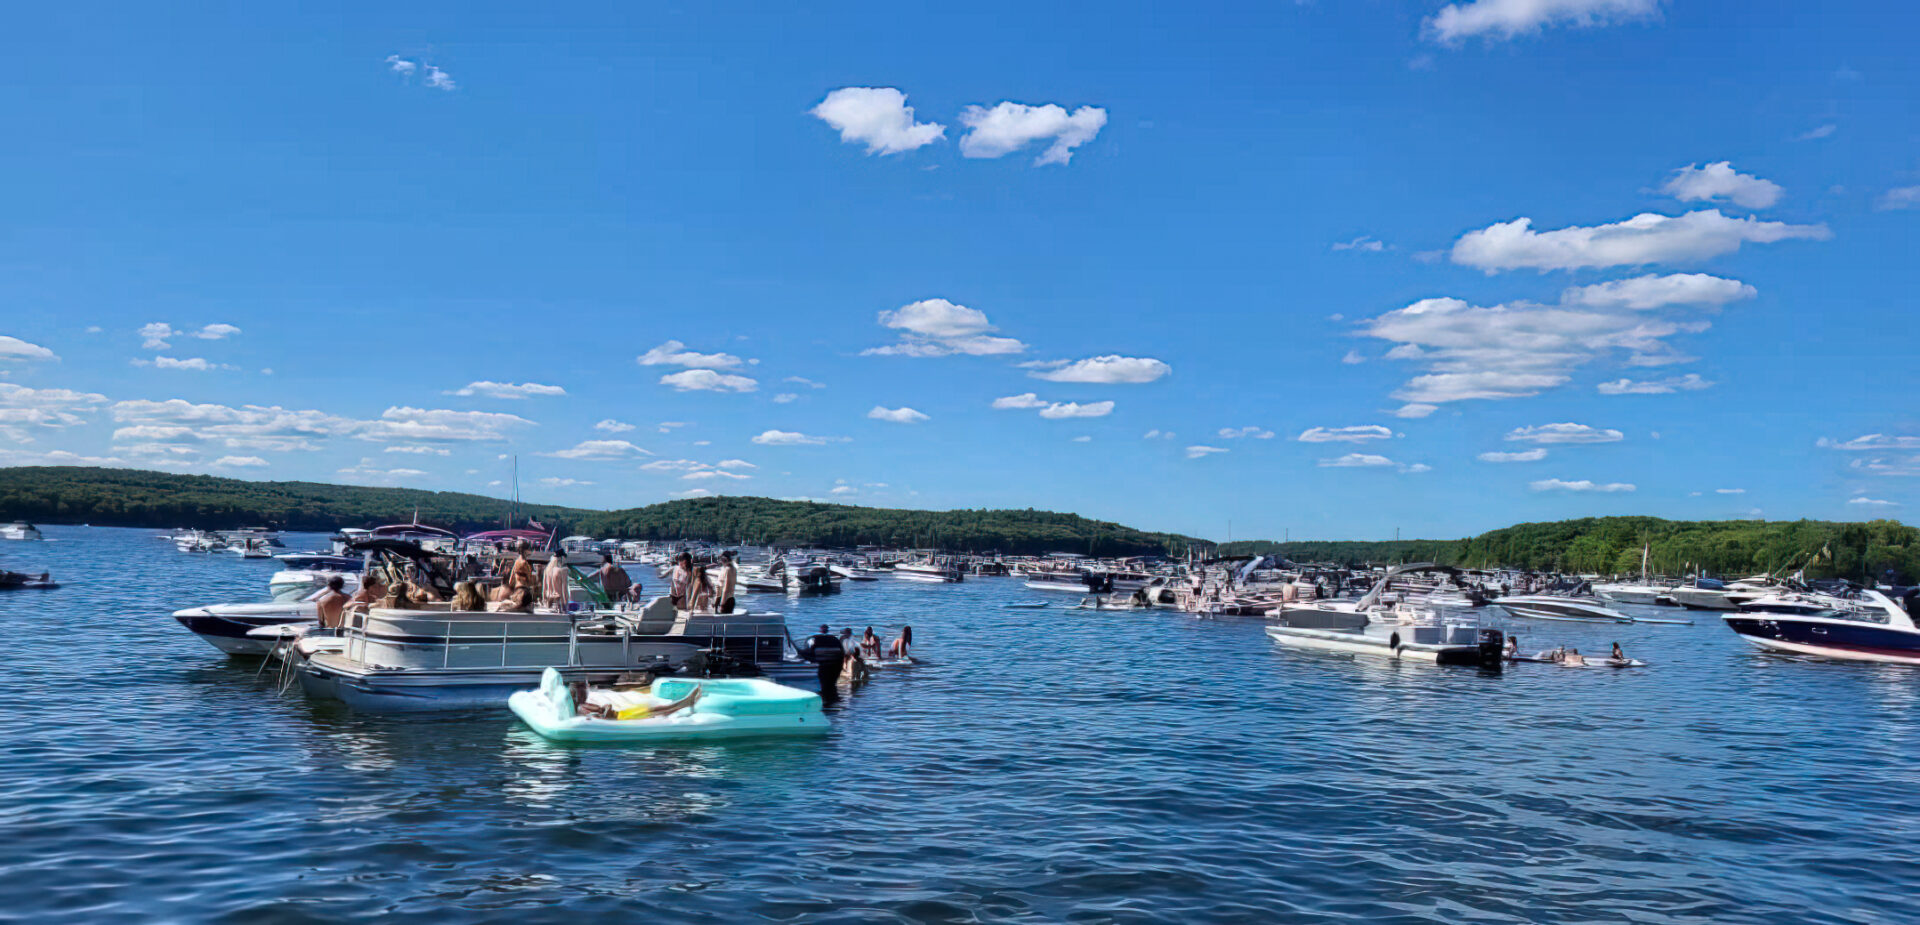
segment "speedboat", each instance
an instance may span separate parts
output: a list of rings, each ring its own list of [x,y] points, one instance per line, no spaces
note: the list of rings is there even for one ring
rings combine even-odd
[[[904,579],[930,583],[952,583],[964,581],[965,571],[956,563],[933,559],[928,559],[898,564],[893,571],[896,576]]]
[[[756,678],[705,679],[663,678],[644,689],[589,688],[586,702],[633,718],[608,718],[580,715],[565,675],[551,667],[542,672],[538,689],[516,692],[507,699],[508,707],[536,733],[555,741],[651,741],[825,734],[830,729],[820,695]]]
[[[1877,590],[1862,590],[1858,599],[1841,599],[1828,596],[1798,596],[1790,600],[1777,595],[1751,602],[1759,608],[1721,615],[1728,627],[1752,644],[1763,649],[1846,660],[1920,665],[1920,627],[1916,627],[1912,612],[1918,599],[1911,589],[1900,602]]]
[[[1618,583],[1593,585],[1595,596],[1614,603],[1645,605],[1657,605],[1674,600],[1670,597],[1671,588],[1642,583]]]
[[[1743,603],[1765,597],[1777,590],[1775,583],[1768,576],[1757,576],[1726,584],[1711,578],[1698,578],[1691,585],[1676,587],[1669,594],[1677,604],[1688,609],[1734,611],[1739,609]]]
[[[273,556],[286,569],[292,570],[349,571],[357,571],[363,566],[363,559],[359,557],[316,552],[288,553]]]
[[[24,521],[15,521],[0,528],[0,540],[35,541],[43,539],[41,532],[33,525]]]
[[[227,654],[263,656],[272,652],[276,644],[274,640],[249,634],[264,627],[311,626],[318,622],[318,609],[315,603],[295,601],[217,604],[174,611],[173,618],[218,650]]]
[[[342,579],[344,593],[351,595],[359,589],[360,576],[357,571],[336,571],[312,569],[286,569],[272,574],[268,584],[270,597],[277,602],[302,601],[325,588],[329,580],[337,576]]]
[[[1514,617],[1571,622],[1624,623],[1636,622],[1633,616],[1610,608],[1595,598],[1556,594],[1505,596],[1496,600],[1495,604]]]

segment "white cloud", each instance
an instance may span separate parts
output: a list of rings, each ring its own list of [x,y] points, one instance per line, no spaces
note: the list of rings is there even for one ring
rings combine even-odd
[[[1816,442],[1816,446],[1849,451],[1878,450],[1920,450],[1920,436],[1896,436],[1872,433],[1844,441],[1836,441],[1829,438],[1821,438]]]
[[[912,424],[930,420],[929,416],[912,408],[904,406],[896,409],[890,409],[877,405],[867,413],[867,418],[903,424]]]
[[[565,487],[588,486],[594,485],[595,481],[581,480],[568,477],[544,477],[538,480],[539,484],[550,487]]]
[[[601,439],[584,441],[571,448],[539,455],[576,460],[607,460],[624,459],[639,455],[652,455],[650,452],[626,440],[616,439]]]
[[[593,425],[594,429],[608,433],[623,433],[635,430],[635,425],[609,418],[600,421]]]
[[[246,456],[226,455],[218,458],[210,465],[221,468],[264,468],[270,464],[264,459],[257,456]]]
[[[447,448],[418,445],[402,445],[400,446],[391,446],[384,448],[383,452],[398,454],[449,456],[451,451]]]
[[[1826,240],[1832,235],[1825,225],[1793,225],[1782,222],[1726,216],[1715,208],[1673,217],[1647,212],[1620,222],[1587,227],[1575,226],[1549,231],[1533,231],[1531,218],[1518,218],[1464,234],[1454,245],[1450,255],[1454,263],[1483,270],[1489,274],[1516,269],[1552,270],[1681,263],[1708,259],[1737,251],[1743,243],[1770,243],[1794,239]]]
[[[160,369],[171,369],[195,371],[208,371],[216,367],[204,358],[187,358],[183,359],[166,356],[155,356],[151,362],[154,367]]]
[[[1196,459],[1211,455],[1230,452],[1227,448],[1204,445],[1192,445],[1185,448],[1185,454],[1188,459]]]
[[[1511,441],[1531,442],[1536,444],[1555,445],[1588,444],[1617,442],[1623,439],[1623,434],[1620,430],[1595,428],[1591,426],[1568,422],[1516,428],[1508,433],[1504,439]]]
[[[1604,395],[1650,394],[1668,394],[1678,391],[1692,391],[1706,389],[1716,384],[1696,374],[1689,374],[1657,380],[1633,380],[1625,378],[1597,384],[1597,391]]]
[[[642,464],[639,469],[649,471],[693,471],[708,468],[708,464],[694,460],[682,459],[658,459]]]
[[[756,391],[758,384],[756,380],[746,376],[719,373],[711,369],[699,368],[661,376],[659,382],[680,391],[708,391],[741,393]]]
[[[392,72],[405,76],[413,74],[418,66],[416,62],[402,58],[396,54],[388,56],[384,61],[389,65]]]
[[[1632,492],[1636,490],[1636,486],[1629,483],[1596,483],[1590,480],[1578,480],[1572,481],[1557,479],[1547,479],[1530,482],[1529,487],[1534,491],[1596,492],[1607,493]]]
[[[1675,305],[1722,306],[1731,302],[1755,297],[1758,291],[1750,284],[1701,273],[1681,273],[1664,275],[1650,274],[1637,277],[1566,289],[1560,298],[1563,305],[1600,309],[1650,310]]]
[[[1477,455],[1477,459],[1484,462],[1498,463],[1532,462],[1544,459],[1549,452],[1543,448],[1535,448],[1530,450],[1511,452],[1485,452]]]
[[[831,489],[830,493],[836,495],[847,495],[857,493],[857,488],[847,485],[840,485]]]
[[[846,438],[811,436],[801,433],[770,429],[750,439],[754,444],[777,446],[820,445],[832,442],[845,442]]]
[[[1085,418],[1107,416],[1115,407],[1114,401],[1101,401],[1083,404],[1074,402],[1054,402],[1039,410],[1039,414],[1042,418],[1051,419]]]
[[[671,493],[671,497],[682,498],[694,498],[711,496],[715,493],[709,489],[696,487],[696,488]]]
[[[1869,459],[1855,459],[1850,463],[1850,467],[1871,475],[1897,477],[1905,477],[1920,476],[1920,455],[1890,458],[1877,457]]]
[[[1155,381],[1170,373],[1172,367],[1157,359],[1106,355],[1077,361],[1049,370],[1034,370],[1029,372],[1029,376],[1055,382],[1106,384],[1137,384]]]
[[[906,105],[906,95],[895,88],[846,87],[832,91],[809,112],[839,132],[842,143],[864,143],[868,154],[898,154],[930,144],[944,137],[945,127],[937,123],[915,123],[913,108]]]
[[[449,75],[437,66],[428,65],[425,80],[427,86],[445,91],[452,91],[457,89],[457,85]]]
[[[1169,431],[1164,431],[1157,429],[1151,429],[1143,435],[1143,439],[1173,439],[1176,433]]]
[[[731,470],[736,469],[757,469],[757,465],[741,459],[725,459],[716,464],[718,468]]]
[[[127,459],[110,456],[87,456],[63,450],[55,450],[42,453],[4,448],[0,448],[0,460],[5,460],[9,465],[22,466],[61,466],[112,467],[127,466]]]
[[[1088,435],[1081,435],[1071,438],[1071,442],[1082,443],[1087,443],[1091,442],[1093,438]]]
[[[1048,403],[1038,398],[1036,393],[1029,392],[1018,395],[1008,396],[995,399],[992,403],[992,407],[999,410],[1018,409],[1033,409],[1045,407]]]
[[[362,459],[357,465],[338,469],[336,473],[350,481],[379,484],[391,484],[406,480],[417,479],[428,476],[426,471],[410,468],[381,468],[371,459]]]
[[[1468,38],[1485,37],[1490,40],[1505,40],[1537,32],[1549,26],[1594,27],[1627,21],[1658,17],[1660,0],[1471,0],[1464,3],[1448,4],[1424,22],[1424,33],[1429,38],[1444,44],[1457,44]]]
[[[169,349],[171,345],[170,340],[177,337],[191,337],[204,340],[220,340],[242,332],[239,327],[225,323],[206,324],[197,330],[173,328],[170,324],[163,322],[154,322],[144,325],[138,332],[143,339],[142,348],[153,350]]]
[[[1270,430],[1250,425],[1245,427],[1235,428],[1222,428],[1217,431],[1217,435],[1222,438],[1231,439],[1251,438],[1256,439],[1272,439],[1276,435]]]
[[[1106,123],[1108,114],[1101,107],[1083,106],[1070,113],[1058,104],[1031,106],[1008,101],[989,108],[968,105],[959,119],[970,131],[960,139],[961,155],[970,158],[998,158],[1039,140],[1052,139],[1052,143],[1035,160],[1035,165],[1068,164],[1075,148],[1092,140]]]
[[[1880,499],[1876,499],[1864,496],[1858,496],[1849,500],[1846,504],[1858,506],[1885,507],[1895,507],[1900,506],[1897,502]]]
[[[379,421],[366,423],[355,435],[358,439],[382,442],[489,442],[506,440],[508,431],[535,424],[516,415],[495,412],[459,411],[398,406],[385,409]]]
[[[777,404],[785,404],[797,401],[800,396],[794,393],[779,393],[772,396],[772,401]]]
[[[1304,431],[1295,438],[1298,442],[1313,443],[1346,442],[1356,443],[1374,440],[1391,439],[1394,435],[1392,429],[1379,425],[1361,425],[1335,428],[1313,427]]]
[[[1742,495],[1746,493],[1746,489],[1742,488],[1721,488],[1715,490],[1715,494],[1726,495]]]
[[[448,394],[465,397],[481,396],[499,399],[518,400],[538,396],[566,396],[564,388],[557,386],[529,383],[520,384],[488,381],[473,381],[465,386]]]
[[[704,354],[687,350],[685,344],[677,340],[668,340],[637,357],[636,361],[643,366],[666,365],[706,369],[729,369],[737,367],[743,363],[741,358],[724,352]]]
[[[1391,467],[1395,465],[1391,459],[1381,455],[1360,453],[1351,453],[1335,458],[1324,458],[1319,460],[1318,465],[1322,467],[1333,467],[1340,468],[1353,467],[1362,468]]]
[[[821,389],[827,387],[823,384],[800,376],[787,376],[782,380],[783,382],[806,386],[815,389]]]
[[[1837,125],[1832,123],[1825,123],[1795,137],[1796,141],[1805,141],[1822,139],[1832,136],[1837,130]]]
[[[1727,160],[1703,166],[1691,165],[1676,170],[1661,190],[1682,202],[1709,201],[1723,199],[1745,208],[1762,209],[1774,205],[1783,193],[1782,188],[1773,182],[1735,171]]]
[[[106,396],[95,393],[86,393],[56,388],[36,389],[0,381],[0,426],[5,426],[7,435],[20,442],[30,442],[29,438],[19,428],[26,425],[55,429],[82,425],[88,422],[84,416],[109,400]]]
[[[1453,298],[1428,298],[1362,323],[1362,333],[1398,344],[1386,353],[1388,359],[1418,362],[1427,370],[1409,380],[1392,396],[1410,404],[1430,406],[1471,399],[1497,400],[1525,397],[1568,383],[1573,369],[1620,349],[1633,352],[1628,365],[1656,365],[1685,361],[1665,339],[1673,335],[1707,330],[1707,322],[1677,320],[1620,310],[1590,310],[1522,302],[1481,308]],[[1650,292],[1625,289],[1600,294],[1577,290],[1580,298],[1617,301],[1658,298]],[[1426,409],[1415,408],[1400,411],[1403,417]]]
[[[1341,362],[1348,365],[1357,365],[1367,362],[1367,358],[1356,350],[1350,350],[1342,357]]]
[[[389,421],[361,421],[313,410],[291,410],[276,406],[245,406],[238,408],[215,404],[196,404],[177,399],[163,401],[135,400],[116,402],[111,409],[116,423],[176,428],[193,439],[222,442],[227,448],[273,451],[306,451],[320,448],[314,439],[385,430]],[[180,432],[171,439],[185,439]]]
[[[1911,186],[1889,189],[1876,201],[1876,208],[1884,211],[1912,209],[1920,206],[1920,185]]]
[[[1332,250],[1337,251],[1357,250],[1367,252],[1382,252],[1385,248],[1384,243],[1371,237],[1363,235],[1350,241],[1344,242],[1337,242],[1330,246]]]
[[[749,475],[718,469],[707,468],[687,473],[680,477],[684,480],[705,480],[722,478],[740,480],[751,479]]]
[[[983,312],[939,298],[914,302],[895,310],[884,310],[878,313],[878,320],[885,327],[899,331],[901,339],[897,344],[864,350],[862,355],[881,355],[933,357],[955,354],[978,355],[1002,355],[1023,352],[1027,346],[1017,339],[993,335],[998,329],[990,323]]]
[[[1397,417],[1408,419],[1421,419],[1430,416],[1434,411],[1438,410],[1436,405],[1424,403],[1408,403],[1392,412]]]

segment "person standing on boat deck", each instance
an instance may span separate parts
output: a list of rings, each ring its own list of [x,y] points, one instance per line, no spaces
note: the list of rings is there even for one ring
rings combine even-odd
[[[722,614],[733,614],[735,607],[735,594],[737,583],[737,569],[734,552],[728,549],[722,553],[716,596],[717,603],[716,612]]]
[[[688,605],[688,584],[692,570],[692,559],[689,553],[683,552],[677,558],[669,577],[671,601],[677,610],[686,610]]]
[[[542,603],[549,608],[562,611],[567,610],[568,586],[568,575],[566,565],[566,554],[562,551],[554,551],[543,574],[542,589]]]
[[[598,570],[599,581],[602,589],[611,602],[616,604],[628,599],[633,587],[632,579],[624,569],[616,564],[614,557],[610,554],[603,554],[602,563]]]
[[[349,598],[343,591],[344,579],[342,575],[334,575],[328,579],[325,592],[316,600],[319,624],[322,628],[336,628],[341,625],[345,606]]]
[[[688,599],[688,611],[696,613],[713,613],[713,587],[707,578],[704,566],[694,566],[690,574],[687,591]]]
[[[821,624],[818,633],[809,637],[799,654],[801,658],[815,662],[817,667],[817,675],[823,700],[830,702],[838,699],[837,686],[847,652],[838,638],[833,635],[827,625]]]

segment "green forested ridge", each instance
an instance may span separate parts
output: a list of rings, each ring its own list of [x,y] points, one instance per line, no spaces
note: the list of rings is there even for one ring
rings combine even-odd
[[[499,528],[508,509],[508,502],[479,495],[409,489],[350,486],[308,482],[266,482],[127,469],[76,467],[0,467],[0,518],[47,522],[162,528],[185,527],[216,529],[261,525],[293,530],[329,530],[410,521],[418,510],[419,522],[459,530]],[[573,522],[588,511],[546,505],[521,505],[521,511],[543,521]]]
[[[1610,517],[1515,525],[1459,540],[1236,542],[1218,548],[1221,554],[1276,552],[1301,562],[1373,563],[1427,561],[1470,567],[1506,566],[1610,574],[1637,574],[1642,543],[1650,544],[1653,572],[1675,575],[1696,570],[1732,577],[1804,565],[1810,577],[1878,577],[1890,567],[1908,581],[1920,578],[1920,531],[1895,521],[1863,522],[1672,521],[1649,517]],[[903,510],[741,497],[716,497],[682,500],[613,512],[522,504],[521,511],[563,531],[636,539],[693,539],[730,543],[834,546],[873,545],[1029,554],[1059,551],[1101,555],[1160,553],[1183,556],[1190,546],[1210,552],[1209,542],[1169,533],[1154,533],[1068,514],[1028,510]],[[137,470],[78,467],[0,467],[0,520],[164,528],[263,525],[300,530],[327,530],[408,521],[417,510],[421,522],[463,531],[498,527],[508,508],[507,501],[473,494],[300,482],[262,482]]]
[[[1515,525],[1463,539],[1366,542],[1235,542],[1221,548],[1227,553],[1277,553],[1298,561],[1328,561],[1341,563],[1430,561],[1471,568],[1506,566],[1544,570],[1626,575],[1639,573],[1643,543],[1650,548],[1650,568],[1655,574],[1680,575],[1703,569],[1708,574],[1739,577],[1779,569],[1805,566],[1808,577],[1878,577],[1891,568],[1910,581],[1920,576],[1920,530],[1894,521],[1848,522],[1802,521],[1672,521],[1650,517],[1607,517]]]
[[[874,508],[744,497],[712,497],[691,499],[592,515],[581,521],[581,530],[595,535],[639,539],[695,539],[744,544],[788,544],[842,547],[864,545],[1020,554],[1063,552],[1097,555],[1184,554],[1189,544],[1206,542],[1168,533],[1150,533],[1070,514],[1028,510],[968,510],[934,511]]]

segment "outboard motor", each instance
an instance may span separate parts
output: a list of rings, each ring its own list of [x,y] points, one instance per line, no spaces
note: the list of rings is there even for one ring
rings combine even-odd
[[[1485,670],[1499,672],[1503,670],[1505,663],[1505,641],[1503,631],[1496,629],[1483,628],[1479,631],[1477,648],[1480,666]]]

